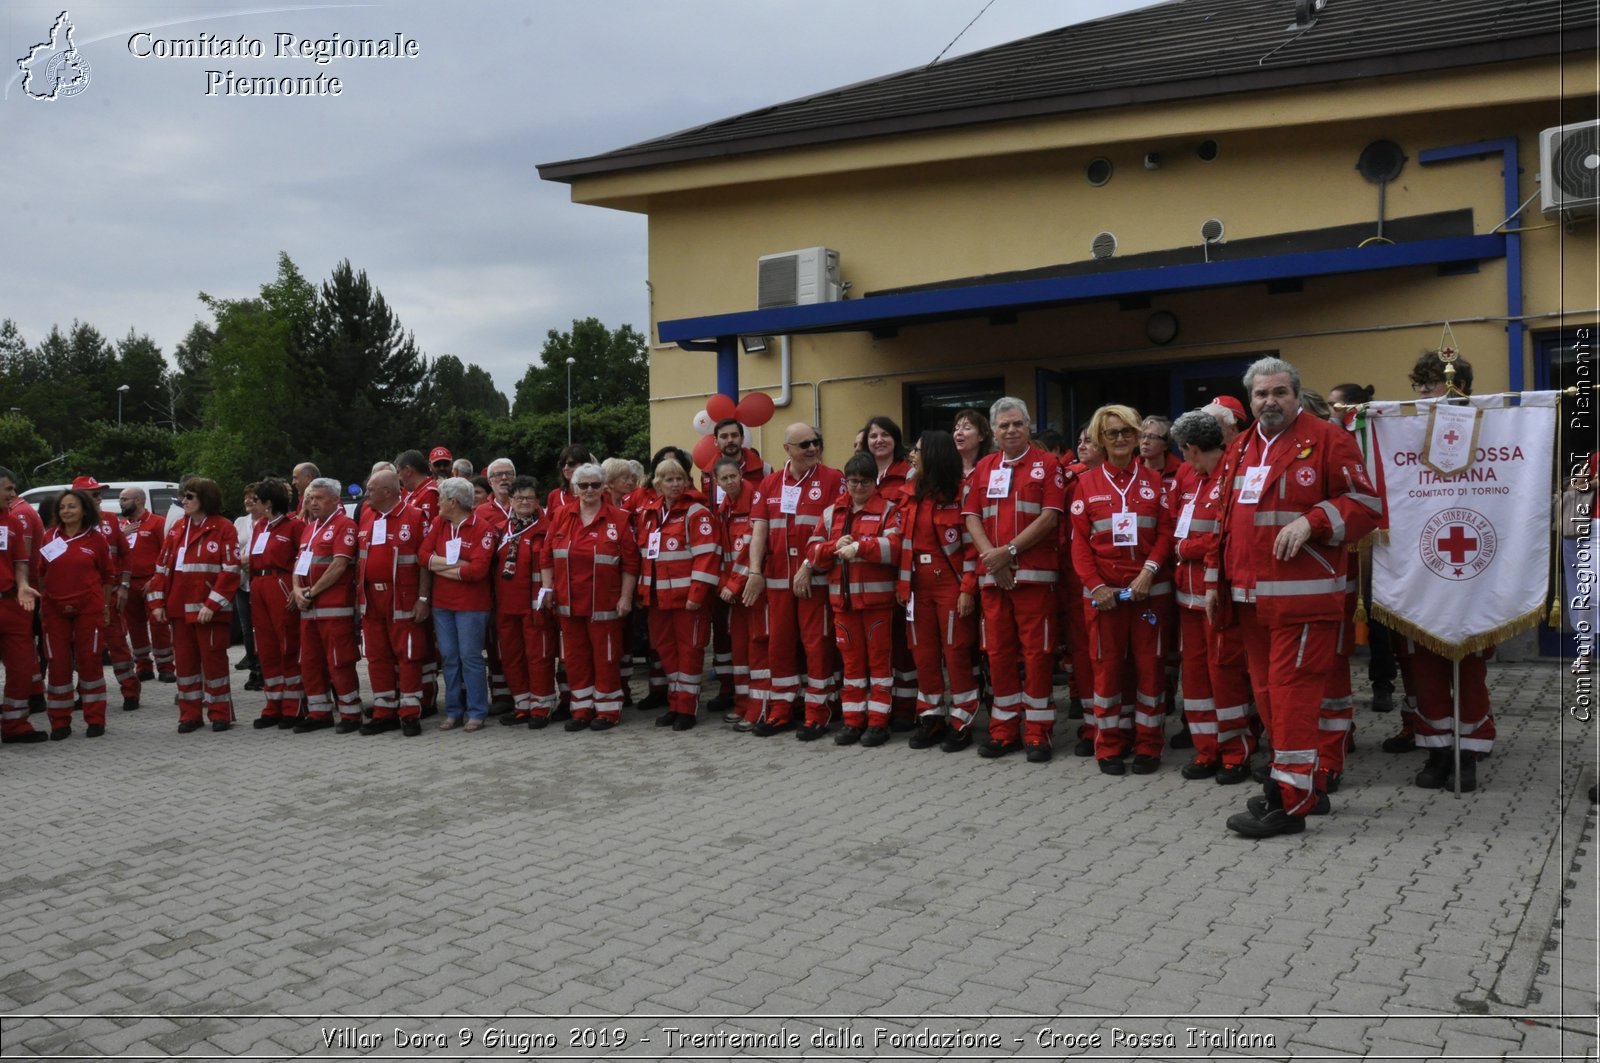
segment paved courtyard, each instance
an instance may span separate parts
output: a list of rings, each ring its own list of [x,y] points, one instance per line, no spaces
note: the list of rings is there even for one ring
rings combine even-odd
[[[1157,776],[1109,778],[1069,754],[1043,766],[890,746],[871,750],[736,734],[715,718],[676,734],[633,711],[609,734],[513,729],[368,737],[250,730],[261,695],[240,695],[241,727],[177,736],[170,687],[149,686],[143,711],[111,714],[107,737],[0,750],[0,791],[7,822],[0,886],[9,918],[0,934],[0,1049],[5,1057],[366,1058],[1353,1058],[1595,1059],[1597,863],[1589,785],[1595,780],[1596,730],[1569,713],[1578,696],[1554,664],[1491,665],[1500,739],[1473,795],[1421,791],[1409,783],[1424,758],[1377,751],[1396,718],[1370,713],[1358,678],[1358,745],[1333,811],[1298,837],[1251,843],[1221,826],[1256,788],[1183,781],[1173,752]]]

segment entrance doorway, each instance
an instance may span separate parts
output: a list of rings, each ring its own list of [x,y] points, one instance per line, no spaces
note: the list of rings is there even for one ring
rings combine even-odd
[[[1160,415],[1172,418],[1210,403],[1222,395],[1233,395],[1249,406],[1241,380],[1244,370],[1259,357],[1277,354],[1271,350],[1211,359],[1138,366],[1104,366],[1069,370],[1036,368],[1036,419],[1040,429],[1055,429],[1075,445],[1078,432],[1099,406],[1114,402],[1131,406],[1143,415]]]

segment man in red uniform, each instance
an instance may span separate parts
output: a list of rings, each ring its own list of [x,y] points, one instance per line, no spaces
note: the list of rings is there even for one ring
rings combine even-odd
[[[398,455],[395,464],[406,504],[422,512],[425,528],[430,528],[440,511],[438,481],[433,477],[429,462],[419,450],[412,449]],[[435,712],[440,661],[432,624],[421,624],[425,646],[421,666],[423,687],[422,714],[426,718]],[[437,464],[443,464],[447,476],[451,455],[445,447],[435,447],[432,456]]]
[[[491,492],[490,498],[476,509],[475,515],[494,529],[497,537],[505,532],[512,516],[511,485],[517,476],[514,464],[509,458],[500,457],[491,461],[486,470]],[[501,715],[513,710],[514,702],[500,656],[497,625],[491,623],[486,631],[487,677],[491,715]]]
[[[1333,666],[1346,592],[1347,542],[1357,540],[1375,528],[1383,510],[1348,432],[1301,410],[1299,373],[1288,363],[1270,356],[1253,363],[1243,377],[1257,424],[1228,450],[1219,477],[1224,488],[1219,541],[1207,558],[1207,567],[1217,569],[1217,584],[1207,592],[1207,614],[1240,625],[1258,708],[1273,747],[1273,762],[1264,800],[1227,820],[1228,828],[1244,836],[1260,838],[1303,831],[1305,817],[1320,804],[1314,782],[1318,763],[1319,717],[1328,671]]]
[[[1057,526],[1066,503],[1064,471],[1052,454],[1032,444],[1027,407],[1018,397],[1003,397],[990,410],[998,450],[980,460],[966,484],[962,510],[977,553],[984,643],[990,662],[993,693],[989,740],[979,748],[983,757],[998,758],[1026,746],[1029,763],[1050,761],[1055,709],[1051,700],[1055,641],[1051,626],[1054,610],[1054,586],[1058,579]],[[1019,663],[1025,674],[1025,682],[1018,683]]]
[[[335,725],[332,716],[336,699],[339,716],[337,733],[355,733],[361,726],[361,704],[357,680],[356,611],[355,590],[358,529],[340,505],[340,483],[320,476],[309,484],[305,493],[307,528],[293,574],[293,598],[301,614],[301,679],[307,702],[307,715],[293,729],[298,735]]]
[[[45,536],[45,531],[41,517],[35,508],[20,497],[13,494],[7,510],[21,524],[26,539],[31,545],[31,556],[28,560],[36,578],[40,552]],[[30,619],[35,646],[34,658],[35,670],[30,679],[30,689],[28,700],[30,712],[41,712],[45,711],[43,666],[44,662],[43,640],[40,611],[33,610]]]
[[[372,719],[360,728],[363,735],[381,734],[399,728],[407,738],[421,735],[422,663],[427,647],[422,631],[428,620],[432,573],[419,565],[419,553],[427,528],[420,510],[402,501],[398,473],[382,471],[372,474],[367,485],[367,505],[363,508],[358,533],[358,584],[363,642],[373,694]]]
[[[139,681],[155,680],[159,670],[160,682],[175,682],[170,626],[149,620],[145,589],[154,571],[165,534],[165,519],[148,510],[147,493],[143,488],[129,487],[120,491],[119,502],[122,515],[118,530],[127,548],[130,576],[127,600],[122,611]]]
[[[712,431],[719,450],[712,467],[703,472],[701,492],[709,501],[714,511],[720,512],[726,493],[717,481],[714,467],[725,459],[736,462],[741,477],[751,491],[757,490],[772,470],[762,459],[758,451],[743,446],[744,426],[735,416],[718,421]],[[714,672],[721,681],[719,695],[709,704],[713,711],[720,711],[734,707],[740,685],[748,687],[735,673],[732,639],[730,633],[730,606],[719,598],[713,598],[711,614]]]
[[[753,692],[766,683],[767,639],[764,604],[755,608],[746,607],[741,597],[750,574],[748,547],[751,537],[752,513],[759,508],[759,486],[753,486],[743,478],[741,463],[737,457],[718,458],[713,467],[722,500],[716,506],[723,534],[723,575],[719,596],[727,612],[730,641],[730,655],[735,694],[731,721],[737,730],[749,731],[760,717],[760,704]]]
[[[436,481],[445,479],[453,475],[453,456],[448,448],[441,446],[436,446],[430,451],[428,459],[433,477]]]
[[[39,595],[29,583],[34,543],[12,507],[16,494],[16,475],[6,468],[0,468],[0,661],[5,671],[3,698],[0,702],[0,744],[28,744],[48,741],[46,732],[34,729],[29,718],[29,699],[38,662],[33,639],[33,616]],[[21,504],[31,512],[33,507]]]
[[[759,508],[752,511],[749,575],[741,601],[753,607],[765,593],[768,631],[767,684],[757,695],[763,700],[762,718],[753,731],[764,738],[791,727],[793,702],[800,693],[798,648],[803,644],[806,667],[805,703],[808,716],[828,711],[825,707],[834,694],[835,648],[828,632],[826,582],[822,575],[800,570],[807,541],[819,530],[823,510],[837,499],[842,491],[843,474],[821,464],[822,438],[812,426],[797,422],[786,429],[784,447],[788,458],[783,467],[766,478],[759,490]]]
[[[141,684],[123,616],[130,595],[131,583],[130,547],[120,530],[118,519],[98,509],[103,487],[93,475],[75,477],[73,488],[87,491],[96,502],[96,513],[92,515],[107,543],[115,573],[109,618],[102,635],[123,700],[122,711],[136,711],[140,706]]]

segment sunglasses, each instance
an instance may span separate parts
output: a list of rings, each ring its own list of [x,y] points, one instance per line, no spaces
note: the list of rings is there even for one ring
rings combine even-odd
[[[183,500],[193,500],[198,498],[197,494],[190,492],[186,492],[181,496]]]
[[[820,448],[822,445],[822,440],[820,436],[808,440],[800,441],[790,445],[803,450],[809,450],[815,448]]]
[[[1112,439],[1130,438],[1137,434],[1135,429],[1125,427],[1118,429],[1105,429],[1102,434],[1105,438]]]
[[[586,482],[573,485],[579,490],[600,490],[604,485],[597,482]]]

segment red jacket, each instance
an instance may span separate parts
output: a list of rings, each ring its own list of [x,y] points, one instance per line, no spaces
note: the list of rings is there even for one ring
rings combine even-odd
[[[131,578],[136,581],[146,580],[153,575],[165,534],[165,519],[148,510],[138,522],[120,522],[120,532],[127,547]]]
[[[763,574],[768,581],[790,586],[811,539],[819,533],[823,511],[841,497],[843,477],[839,471],[819,464],[799,480],[792,479],[786,464],[764,480],[759,492],[759,500],[752,510],[752,522],[765,522],[767,526],[766,552],[763,561]],[[798,491],[794,514],[783,514],[783,490],[785,486]],[[812,586],[823,586],[826,581],[819,574],[813,577]]]
[[[736,502],[725,497],[718,507],[719,523],[722,531],[723,577],[720,590],[730,591],[736,598],[743,593],[749,574],[749,547],[752,525],[752,513],[760,496],[759,487],[750,485],[747,480]]]
[[[126,539],[120,534],[118,517],[102,512],[98,526],[100,533],[105,540],[115,573],[113,581],[124,587],[131,585],[131,572],[130,549]]]
[[[248,548],[247,562],[253,578],[270,575],[285,576],[291,575],[304,533],[304,523],[296,514],[287,514],[276,517],[265,523],[257,522],[252,528],[252,540]]]
[[[301,587],[309,591],[320,581],[338,557],[346,558],[349,563],[342,576],[315,596],[310,609],[302,613],[302,618],[315,619],[355,616],[358,545],[358,531],[354,522],[341,509],[327,519],[306,521],[301,539],[301,554],[296,560],[296,570],[303,572],[299,580]],[[307,570],[305,557],[311,558]]]
[[[639,569],[639,552],[633,536],[628,514],[607,500],[589,525],[582,524],[581,505],[575,504],[562,511],[546,537],[541,567],[552,573],[551,585],[558,615],[602,620],[617,619],[624,573],[637,576]]]
[[[913,470],[908,458],[894,461],[880,473],[877,479],[878,492],[895,504],[900,504],[911,492],[911,479],[913,475]]]
[[[45,530],[40,516],[37,510],[19,497],[14,499],[9,509],[10,514],[16,519],[23,529],[24,537],[30,545],[32,556],[26,560],[36,566],[39,559],[38,552],[44,541]]]
[[[1063,511],[1066,507],[1066,478],[1054,455],[1035,444],[1012,462],[1006,460],[1003,451],[996,451],[979,460],[965,486],[962,514],[978,516],[992,547],[1006,546],[1036,521],[1045,510]],[[1057,581],[1059,560],[1057,540],[1051,535],[1018,555],[1015,570],[1017,584],[1052,584]],[[998,585],[989,573],[980,571],[979,586],[994,587]],[[1002,491],[996,474],[1007,468],[1011,474]],[[999,497],[990,497],[991,484]]]
[[[491,495],[490,499],[475,509],[475,515],[485,520],[498,532],[502,532],[509,522],[511,515],[510,510],[502,507],[498,500]]]
[[[237,528],[222,515],[211,515],[197,525],[189,519],[180,519],[169,529],[155,572],[145,592],[149,606],[163,608],[171,622],[199,623],[198,614],[203,606],[214,611],[213,623],[231,623],[232,598],[240,584]]]
[[[741,474],[746,484],[752,487],[758,487],[773,470],[763,460],[759,452],[752,448],[744,448],[743,453],[744,463],[741,470]],[[707,470],[702,472],[702,483],[701,492],[707,499],[716,499],[720,503],[721,499],[711,471]],[[720,451],[715,460],[720,460]]]
[[[1172,502],[1177,514],[1174,527],[1176,564],[1174,578],[1179,607],[1204,610],[1207,585],[1215,582],[1215,573],[1206,567],[1206,556],[1216,543],[1219,526],[1217,521],[1221,500],[1220,462],[1209,476],[1202,475],[1195,466],[1185,463],[1175,478]],[[1193,506],[1187,526],[1183,528],[1183,513]],[[1187,532],[1181,539],[1176,537],[1180,531]]]
[[[32,545],[22,524],[13,511],[0,511],[0,598],[14,596],[17,586],[15,570],[18,564],[29,565]]]
[[[386,595],[389,615],[379,618],[385,623],[410,619],[419,593],[422,568],[420,557],[427,526],[423,511],[401,500],[389,513],[381,514],[369,507],[363,509],[357,535],[357,592],[363,616],[375,597]],[[382,525],[382,542],[375,542],[380,521]]]
[[[431,478],[423,481],[415,490],[405,494],[402,501],[420,511],[423,517],[425,526],[430,526],[439,513],[439,494],[437,481]]]
[[[519,529],[514,518],[504,529],[496,546],[491,567],[490,581],[494,588],[494,610],[497,616],[526,616],[533,613],[542,587],[541,568],[544,543],[551,526],[548,516],[541,512],[534,521]],[[513,565],[512,575],[507,579],[504,572],[509,559]]]
[[[1343,618],[1347,588],[1347,543],[1357,541],[1378,526],[1383,510],[1352,439],[1346,430],[1303,412],[1267,443],[1255,427],[1239,436],[1226,453],[1219,475],[1223,486],[1219,542],[1207,553],[1206,568],[1217,570],[1218,587],[1225,601],[1255,602],[1260,620],[1268,626]],[[1273,545],[1282,528],[1302,515],[1309,521],[1312,536],[1297,554],[1285,562],[1273,558]],[[1238,501],[1249,468],[1260,463],[1265,450],[1268,469],[1259,500],[1255,505]]]
[[[58,527],[49,530],[41,553],[38,584],[46,606],[57,612],[70,614],[102,612],[105,604],[104,587],[117,579],[117,573],[108,542],[98,526],[92,526],[70,539],[63,538]],[[63,544],[53,560],[48,557],[54,543]]]
[[[853,510],[849,499],[842,499],[827,508],[822,517],[821,530],[807,547],[809,561],[817,572],[827,574],[830,602],[834,609],[849,611],[894,605],[897,570],[895,545],[899,537],[898,514],[894,503],[876,491],[859,510]],[[854,561],[838,561],[836,551],[839,539],[847,533],[859,547]]]
[[[1127,587],[1148,563],[1157,567],[1150,595],[1170,594],[1173,586],[1164,571],[1172,553],[1173,516],[1160,474],[1135,461],[1126,469],[1117,469],[1107,461],[1079,477],[1071,509],[1073,527],[1072,564],[1087,597],[1102,586]],[[1132,513],[1135,525],[1136,546],[1113,546],[1113,522],[1119,513]]]
[[[426,537],[419,560],[426,567],[434,555],[448,557],[450,541],[458,542],[457,559],[460,563],[460,581],[436,573],[432,586],[433,607],[456,611],[490,611],[493,606],[489,577],[495,548],[496,534],[493,528],[475,514],[454,525],[442,515],[435,519]]]
[[[662,609],[684,609],[690,602],[703,606],[716,591],[721,577],[721,535],[716,518],[697,492],[686,491],[669,511],[661,498],[638,513],[637,543],[640,549],[640,603]],[[655,557],[650,557],[654,545]]]
[[[910,597],[914,572],[919,568],[930,566],[945,568],[959,583],[958,593],[977,593],[976,549],[966,528],[959,501],[946,501],[909,494],[901,504],[896,522],[898,563],[897,596],[903,600]]]

